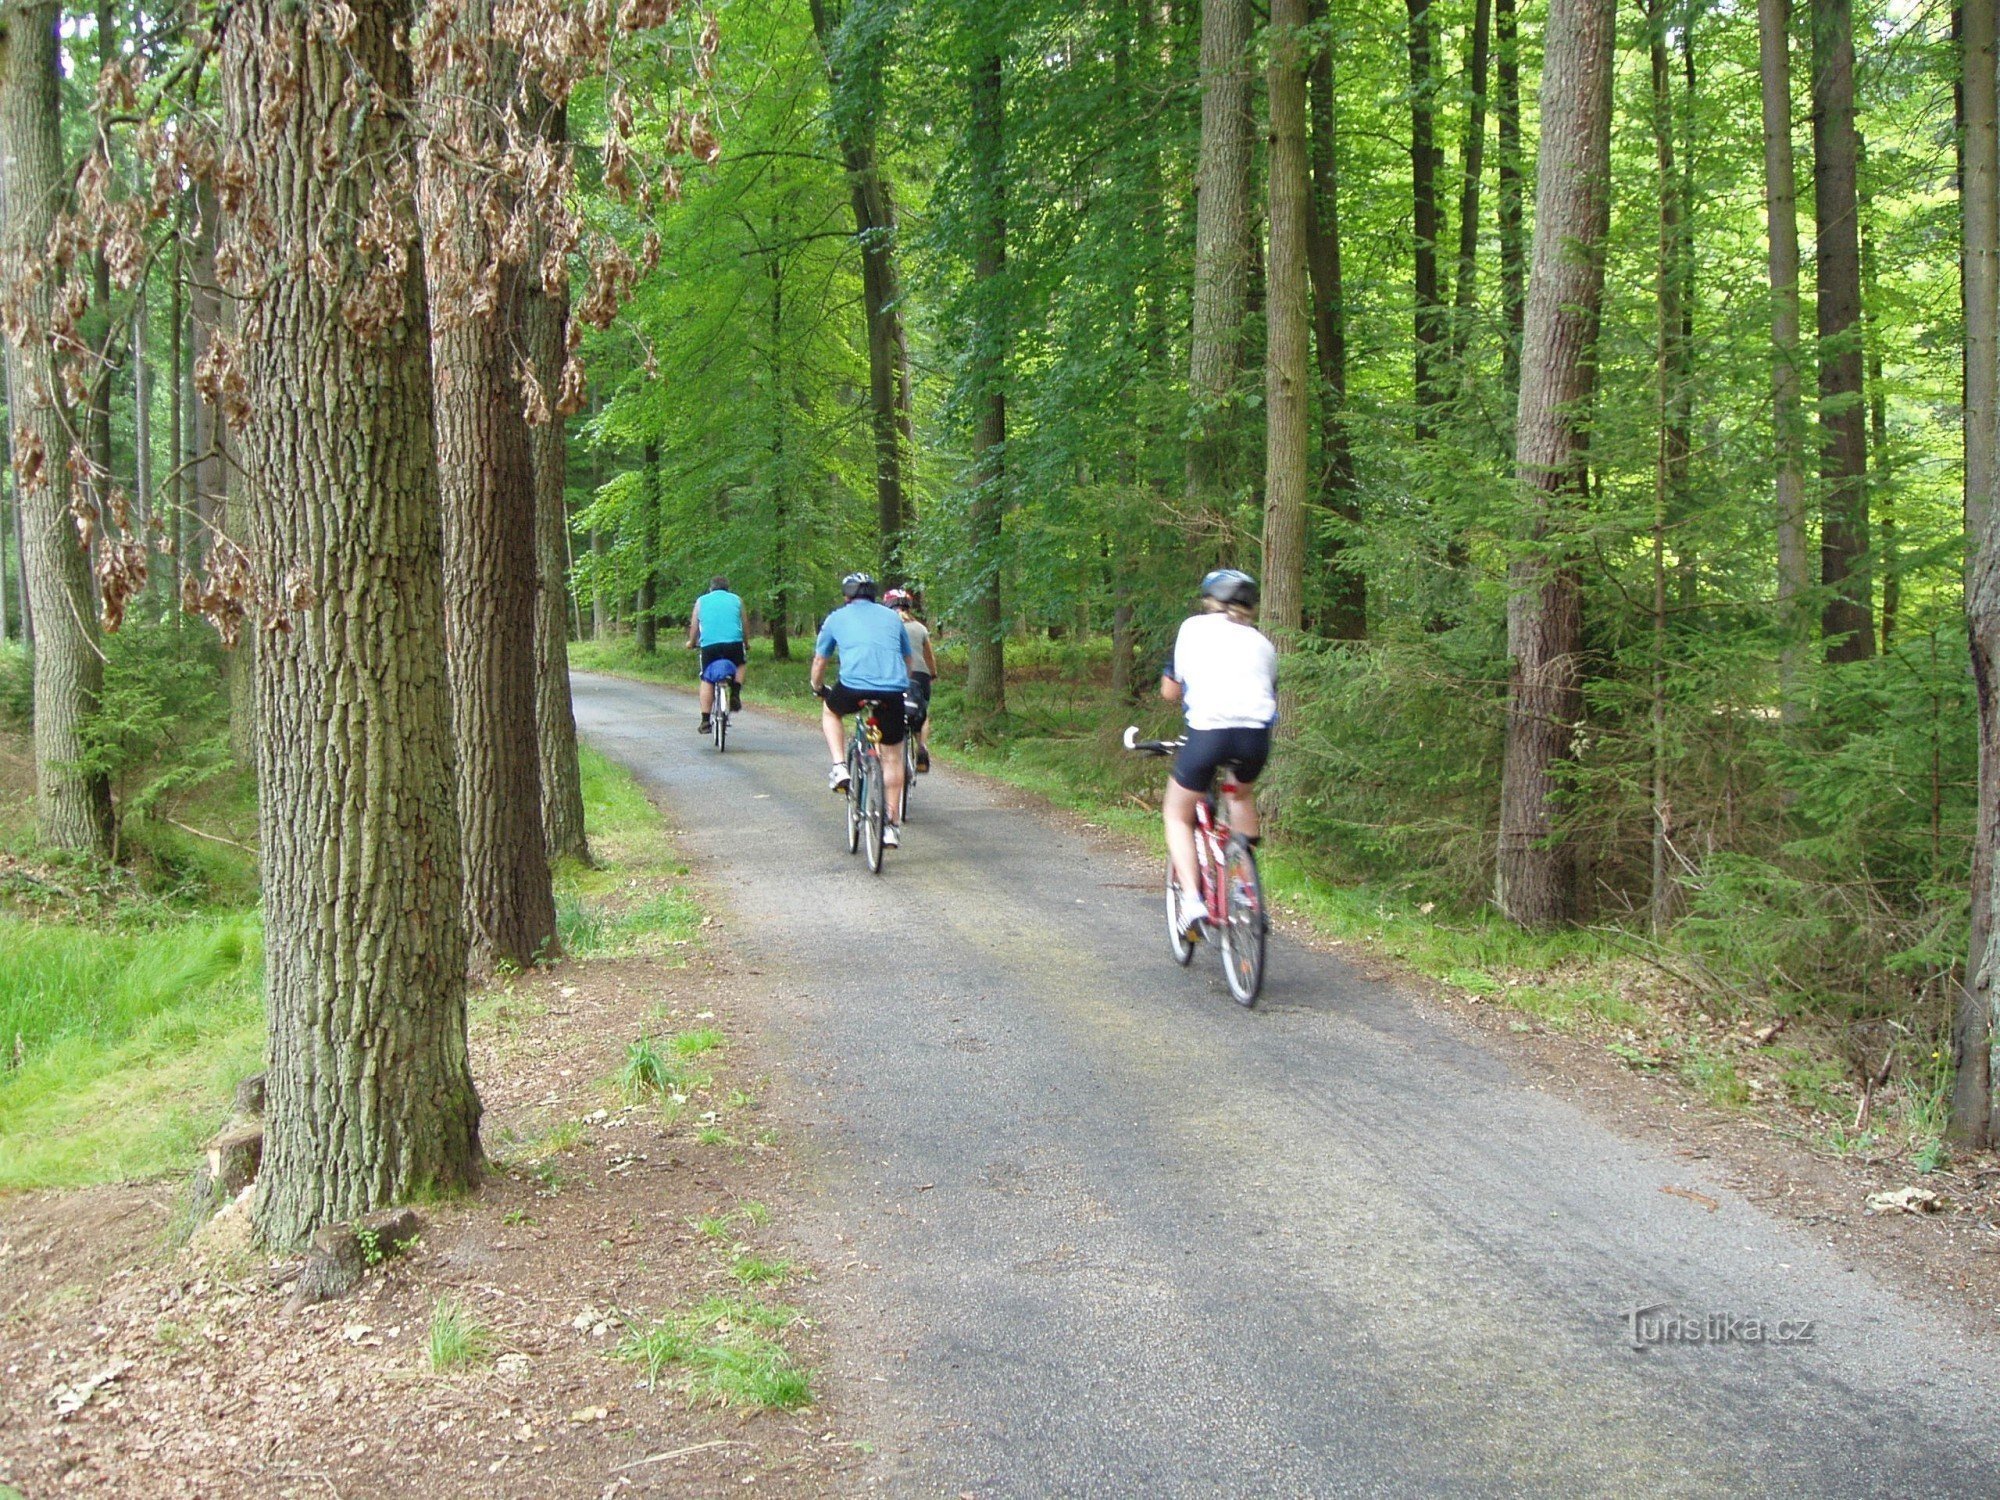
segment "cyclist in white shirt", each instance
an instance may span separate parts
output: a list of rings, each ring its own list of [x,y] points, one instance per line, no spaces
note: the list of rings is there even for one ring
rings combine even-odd
[[[1182,623],[1159,687],[1163,698],[1183,705],[1187,726],[1185,742],[1174,758],[1163,807],[1165,837],[1181,898],[1176,920],[1185,935],[1198,936],[1202,922],[1195,837],[1196,806],[1212,787],[1219,767],[1232,766],[1239,791],[1228,799],[1231,830],[1254,844],[1260,831],[1252,786],[1268,760],[1277,713],[1275,645],[1253,624],[1259,589],[1251,575],[1231,568],[1207,573],[1201,584],[1201,611]]]

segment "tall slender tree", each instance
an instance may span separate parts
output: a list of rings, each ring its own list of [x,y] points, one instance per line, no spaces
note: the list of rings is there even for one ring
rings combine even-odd
[[[968,515],[973,573],[964,614],[967,636],[966,705],[973,729],[981,733],[1006,711],[1000,544],[1006,496],[1007,376],[1009,328],[1006,285],[1007,239],[1005,72],[1008,39],[1000,15],[975,15],[974,53],[970,63],[968,148],[973,206],[973,270],[976,317],[969,374],[974,416],[974,489]]]
[[[1495,0],[1496,71],[1498,90],[1497,123],[1498,165],[1497,221],[1502,314],[1505,337],[1503,353],[1503,386],[1510,398],[1518,393],[1520,350],[1525,293],[1525,245],[1523,223],[1524,175],[1521,127],[1519,48],[1516,0]]]
[[[1411,122],[1410,148],[1413,216],[1413,364],[1415,432],[1420,442],[1434,434],[1434,410],[1440,394],[1437,365],[1444,341],[1445,308],[1440,293],[1437,253],[1442,226],[1437,197],[1436,82],[1433,43],[1432,0],[1406,0],[1408,73]]]
[[[1497,902],[1508,916],[1524,925],[1543,926],[1573,920],[1577,913],[1574,850],[1559,821],[1559,799],[1581,712],[1582,598],[1573,552],[1579,510],[1587,497],[1586,426],[1594,379],[1609,199],[1609,152],[1615,11],[1613,0],[1550,0],[1540,101],[1542,129],[1517,421],[1517,484],[1526,510],[1524,542],[1509,570],[1508,647],[1511,658],[1497,864]]]
[[[1760,86],[1772,336],[1771,365],[1775,531],[1777,547],[1777,602],[1780,630],[1780,710],[1787,722],[1802,721],[1805,709],[1802,661],[1807,625],[1801,611],[1809,583],[1803,463],[1800,276],[1792,122],[1789,0],[1759,0]]]
[[[260,234],[233,238],[228,292],[241,300],[241,344],[221,352],[241,378],[240,440],[255,578],[285,628],[268,630],[258,655],[260,815],[270,1041],[266,1138],[256,1215],[268,1240],[288,1248],[328,1221],[344,1220],[421,1189],[459,1189],[477,1177],[479,1105],[467,1059],[463,915],[444,632],[443,573],[424,272],[413,198],[416,170],[411,121],[420,113],[404,42],[412,15],[403,0],[356,8],[338,28],[288,0],[243,0],[231,10],[221,70],[227,156],[240,163]],[[341,120],[346,151],[322,150],[327,120]]]
[[[1196,182],[1192,325],[1189,349],[1189,394],[1194,434],[1187,447],[1187,491],[1196,508],[1213,513],[1240,480],[1241,453],[1233,408],[1234,391],[1243,363],[1243,325],[1248,303],[1251,243],[1252,75],[1248,52],[1252,29],[1250,0],[1201,0],[1201,130]]]
[[[1820,581],[1825,593],[1820,625],[1830,661],[1865,660],[1875,649],[1869,562],[1866,411],[1864,406],[1854,89],[1854,52],[1851,0],[1811,0],[1813,172],[1816,237],[1819,411],[1822,500]]]
[[[97,765],[90,734],[104,682],[86,544],[71,513],[70,432],[51,346],[59,340],[58,304],[64,273],[45,253],[66,194],[60,123],[59,6],[9,0],[0,6],[0,304],[6,341],[9,416],[27,598],[35,627],[34,732],[39,837],[53,847],[108,858],[114,840],[109,780]]]
[[[1308,19],[1306,0],[1273,0],[1268,85],[1269,108],[1266,393],[1267,436],[1262,569],[1264,617],[1284,650],[1293,645],[1302,618],[1306,530],[1306,498],[1310,447],[1309,404],[1309,340],[1311,327],[1307,251],[1312,211],[1306,136],[1306,50],[1302,33]]]
[[[1479,205],[1483,176],[1492,0],[1475,0],[1472,35],[1467,66],[1467,112],[1463,149],[1451,345],[1453,363],[1463,360],[1471,330],[1471,316],[1475,299],[1479,226]]]
[[[1320,38],[1308,72],[1312,211],[1308,221],[1308,256],[1311,275],[1315,358],[1320,387],[1320,447],[1317,489],[1320,507],[1330,526],[1324,549],[1326,604],[1319,628],[1334,639],[1359,640],[1367,636],[1367,583],[1365,574],[1349,560],[1361,514],[1348,416],[1348,369],[1334,79],[1331,39]],[[1325,19],[1325,0],[1314,0],[1312,19]]]

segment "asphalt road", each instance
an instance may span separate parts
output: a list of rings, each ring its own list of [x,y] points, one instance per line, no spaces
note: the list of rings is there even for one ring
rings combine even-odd
[[[575,680],[579,727],[670,806],[685,848],[718,890],[733,943],[769,992],[773,1054],[817,1116],[810,1170],[847,1237],[862,1297],[878,1480],[887,1493],[916,1495],[2000,1495],[2000,1348],[1957,1332],[1796,1226],[1770,1218],[1701,1166],[1618,1136],[1338,959],[1274,937],[1263,1004],[1247,1013],[1229,1000],[1213,953],[1173,967],[1150,873],[947,769],[921,780],[906,841],[878,880],[848,853],[815,730],[753,709],[736,720],[726,757],[696,735],[689,698],[649,686],[581,674]],[[1631,1309],[1656,1306],[1707,1332],[1709,1316],[1812,1322],[1804,1344],[1690,1342],[1633,1347]],[[1671,1184],[1709,1196],[1718,1210],[1660,1189]]]

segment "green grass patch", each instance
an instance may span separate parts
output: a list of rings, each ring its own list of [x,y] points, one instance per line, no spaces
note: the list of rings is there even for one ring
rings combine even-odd
[[[746,1287],[751,1287],[779,1282],[789,1277],[795,1268],[791,1261],[780,1258],[769,1259],[744,1251],[732,1259],[729,1269],[731,1277]]]
[[[430,1367],[436,1374],[483,1364],[492,1354],[492,1337],[489,1329],[454,1298],[444,1295],[434,1305],[428,1331],[427,1352]]]
[[[596,865],[564,864],[554,872],[558,933],[564,953],[579,959],[666,949],[695,940],[704,915],[696,900],[682,888],[651,892],[635,902],[629,897],[633,879],[681,878],[688,870],[671,852],[663,819],[631,776],[587,745],[579,753],[587,826]]]
[[[663,1380],[673,1379],[694,1399],[755,1408],[797,1408],[812,1404],[812,1373],[798,1365],[775,1335],[803,1321],[797,1309],[744,1297],[715,1296],[631,1330],[614,1349],[614,1356],[643,1366],[648,1385],[657,1389]]]

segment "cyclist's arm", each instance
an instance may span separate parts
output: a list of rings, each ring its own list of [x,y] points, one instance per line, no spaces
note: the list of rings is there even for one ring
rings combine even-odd
[[[1163,699],[1171,703],[1180,703],[1184,696],[1184,686],[1179,680],[1170,675],[1163,674],[1160,680],[1160,694]]]
[[[690,649],[699,645],[699,614],[698,609],[691,613],[686,644]]]
[[[923,645],[923,653],[925,668],[932,677],[939,675],[936,659],[930,638],[926,636]]]
[[[822,691],[828,660],[826,656],[816,653],[812,659],[809,678],[811,690],[816,695]]]

